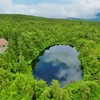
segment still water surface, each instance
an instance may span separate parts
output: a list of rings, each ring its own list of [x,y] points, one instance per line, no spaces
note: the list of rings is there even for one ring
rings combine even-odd
[[[81,64],[80,60],[77,59],[79,58],[77,58],[79,54],[76,50],[75,47],[72,47],[68,45],[56,45],[49,48],[50,49],[45,50],[43,55],[38,57],[39,61],[36,64],[36,66],[33,72],[35,79],[42,79],[46,81],[48,85],[52,85],[51,84],[52,79],[58,80],[60,84],[60,87],[64,87],[65,85],[69,83],[74,82],[82,78],[82,70],[80,68]]]

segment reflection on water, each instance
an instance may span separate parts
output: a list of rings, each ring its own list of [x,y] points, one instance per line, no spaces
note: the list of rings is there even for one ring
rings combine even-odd
[[[70,45],[65,46],[67,45],[58,45],[51,47],[47,50],[45,50],[44,54],[38,58],[39,60],[39,62],[37,62],[36,67],[34,70],[34,74],[33,72],[35,79],[42,79],[46,81],[48,85],[50,85],[53,78],[54,79],[55,79],[59,81],[61,87],[63,87],[67,84],[73,81],[76,81],[82,78],[82,71],[79,66],[81,65],[81,63],[78,59],[77,57],[79,53],[77,52],[75,48],[68,46]]]

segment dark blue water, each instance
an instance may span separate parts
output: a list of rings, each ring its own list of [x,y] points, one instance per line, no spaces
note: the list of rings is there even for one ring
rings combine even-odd
[[[79,58],[77,58],[79,54],[74,47],[70,47],[69,45],[65,46],[67,45],[56,45],[51,47],[47,50],[45,50],[44,54],[38,58],[39,60],[40,61],[36,63],[36,66],[34,70],[34,75],[35,79],[42,79],[46,81],[48,85],[50,85],[52,80],[53,79],[58,80],[60,84],[60,87],[64,87],[65,85],[69,83],[74,82],[82,78],[82,70],[80,68],[81,62],[77,59]]]

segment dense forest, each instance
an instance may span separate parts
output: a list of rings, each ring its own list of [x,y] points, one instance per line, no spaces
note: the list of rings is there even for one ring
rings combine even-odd
[[[1,54],[0,55],[0,100],[100,100],[100,22],[85,21],[79,20],[57,19],[50,18],[46,18],[31,16],[15,14],[0,14],[0,38],[5,38],[8,42],[8,47],[5,53]],[[52,80],[52,85],[48,86],[45,81],[41,80],[35,80],[33,75],[32,74],[32,67],[31,62],[36,59],[39,55],[40,52],[44,50],[44,49],[57,44],[73,45],[79,52],[79,56],[78,57],[80,60],[82,65],[81,68],[83,71],[83,78],[79,81],[68,84],[63,88],[60,88],[59,82],[56,80]]]

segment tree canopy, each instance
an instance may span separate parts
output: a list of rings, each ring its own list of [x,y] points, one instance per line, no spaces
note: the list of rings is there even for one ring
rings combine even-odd
[[[0,100],[99,100],[100,98],[100,44],[100,22],[85,21],[79,20],[59,19],[45,18],[32,16],[15,14],[0,14],[0,38],[5,38],[8,42],[8,47],[5,53],[1,54],[0,55]],[[82,65],[81,67],[83,71],[83,78],[77,82],[71,83],[67,85],[63,88],[60,88],[59,83],[57,80],[53,80],[51,86],[48,86],[45,81],[41,80],[35,80],[33,75],[32,74],[31,62],[37,58],[39,56],[40,52],[49,47],[58,44],[68,44],[74,46],[79,51],[79,55],[78,57],[81,61]]]

